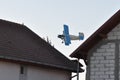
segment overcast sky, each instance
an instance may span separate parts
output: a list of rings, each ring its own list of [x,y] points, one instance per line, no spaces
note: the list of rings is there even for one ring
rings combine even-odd
[[[86,39],[97,29],[107,20],[116,12],[119,10],[120,6],[120,0],[0,0],[0,19],[3,19],[22,24],[23,23],[29,28],[41,37],[45,37],[46,38],[48,36],[52,43],[55,47],[58,50],[66,56],[69,57],[70,54]],[[63,30],[63,24],[65,24],[69,25],[70,33],[71,34],[78,35],[79,32],[83,32],[85,35],[85,39],[82,41],[73,41],[71,45],[70,46],[66,46],[60,42],[63,42],[59,39],[57,37],[58,34],[62,34]],[[80,80],[84,80],[84,76],[80,76]]]

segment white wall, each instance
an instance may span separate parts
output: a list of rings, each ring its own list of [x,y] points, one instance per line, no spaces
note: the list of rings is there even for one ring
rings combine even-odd
[[[25,71],[23,75],[20,74],[20,66],[22,65],[18,64],[9,62],[0,61],[0,80],[70,80],[71,74],[70,72],[61,70],[48,68],[31,66],[27,66],[23,67],[26,69],[24,69]]]
[[[37,68],[39,67],[27,67],[27,77],[28,75],[27,80],[70,80],[71,73],[69,72],[59,70],[53,69],[39,68],[41,67]]]
[[[7,62],[0,61],[0,80],[19,80],[19,65]]]

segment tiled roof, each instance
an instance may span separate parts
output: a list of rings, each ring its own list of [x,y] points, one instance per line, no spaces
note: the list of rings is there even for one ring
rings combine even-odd
[[[106,36],[114,27],[115,29],[116,25],[118,25],[120,22],[120,10],[119,10],[106,22],[96,31],[81,45],[69,56],[79,58],[86,60],[87,58],[88,53],[90,49],[94,47],[97,43],[106,37],[108,36]]]
[[[76,72],[77,67],[76,64],[67,58],[57,50],[45,41],[42,39],[36,34],[29,29],[24,25],[16,23],[3,20],[0,20],[0,59],[11,60],[11,61],[22,62],[33,64],[37,65],[50,67],[55,68],[62,69],[70,71],[72,71]],[[80,67],[80,71],[82,72],[83,71]]]

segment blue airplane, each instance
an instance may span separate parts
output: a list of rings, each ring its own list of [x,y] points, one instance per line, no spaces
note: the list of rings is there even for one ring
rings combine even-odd
[[[84,38],[84,34],[80,32],[79,31],[79,35],[78,36],[72,35],[69,34],[69,29],[68,25],[63,25],[64,29],[63,34],[62,35],[58,35],[58,39],[59,38],[63,40],[62,43],[65,43],[66,46],[70,46],[68,45],[71,44],[71,40],[83,40]]]

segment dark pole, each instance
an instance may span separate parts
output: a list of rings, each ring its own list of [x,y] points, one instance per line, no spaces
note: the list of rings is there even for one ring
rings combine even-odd
[[[79,59],[76,61],[78,61],[77,68],[77,80],[79,80]]]

